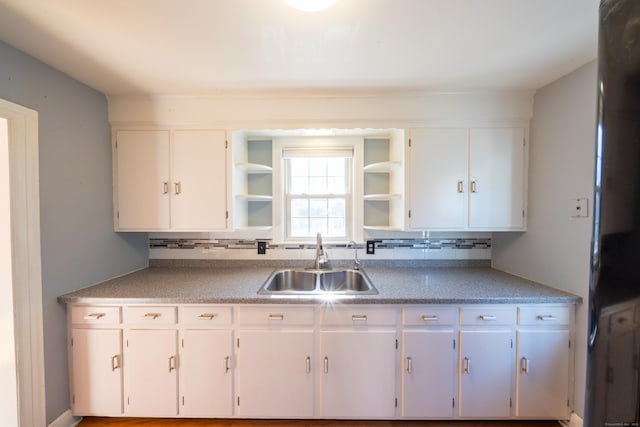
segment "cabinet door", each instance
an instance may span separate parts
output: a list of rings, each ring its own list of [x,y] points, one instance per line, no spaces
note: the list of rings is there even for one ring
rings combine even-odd
[[[326,418],[387,418],[395,416],[396,390],[396,331],[323,331],[321,335],[322,373],[322,416]]]
[[[180,343],[180,415],[192,417],[228,417],[232,415],[232,407],[233,395],[232,388],[233,373],[231,364],[232,346],[232,330],[186,330],[182,332]]]
[[[567,419],[569,415],[569,408],[567,404],[569,397],[569,330],[531,330],[529,331],[518,331],[517,345],[518,375],[518,386],[516,415],[520,417],[529,417]]]
[[[73,395],[72,399],[74,415],[79,416],[90,415],[113,416],[122,415],[122,371],[121,367],[122,351],[122,330],[90,329],[72,329],[71,333],[72,385]]]
[[[491,418],[510,417],[512,375],[513,367],[512,334],[511,330],[499,330],[483,331],[476,330],[472,331],[461,331],[460,347],[460,416],[465,417]]]
[[[127,341],[125,357],[125,384],[127,395],[125,410],[125,414],[129,416],[144,416],[151,417],[176,416],[177,410],[177,330],[129,330],[127,334]]]
[[[171,148],[172,185],[171,190],[172,197],[171,206],[171,228],[178,230],[201,230],[226,229],[227,195],[227,179],[226,168],[227,160],[225,143],[226,135],[224,131],[208,130],[186,130],[174,132]]]
[[[455,371],[457,350],[454,345],[455,337],[453,330],[433,330],[431,331],[404,331],[403,336],[404,355],[403,362],[403,393],[402,416],[406,417],[429,418],[449,418],[453,416],[455,389]]]
[[[244,417],[283,417],[292,418],[313,416],[313,377],[312,370],[316,361],[312,360],[313,354],[313,331],[291,331],[241,330],[238,334],[237,363],[237,415]]]
[[[504,229],[520,229],[524,227],[524,155],[525,151],[524,142],[524,130],[520,128],[475,128],[470,130],[470,189],[469,222],[470,228],[491,229],[495,230]]]
[[[467,178],[468,174],[467,157],[467,150],[468,142],[466,129],[412,129],[410,156],[410,206],[411,212],[410,227],[414,229],[461,229],[466,228],[468,215],[467,208],[468,199]]]
[[[169,174],[169,131],[118,131],[117,136],[117,144],[116,148],[117,158],[117,200],[118,204],[117,221],[118,229],[134,229],[155,230],[168,229],[170,225]]]

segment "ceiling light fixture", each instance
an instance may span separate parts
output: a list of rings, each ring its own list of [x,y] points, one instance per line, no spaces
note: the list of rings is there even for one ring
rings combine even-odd
[[[329,8],[335,4],[339,0],[283,0],[286,4],[292,7],[301,11],[308,12],[316,12],[324,10]]]

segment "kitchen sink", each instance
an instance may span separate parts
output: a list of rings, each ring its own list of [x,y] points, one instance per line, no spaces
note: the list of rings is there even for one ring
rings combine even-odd
[[[258,294],[273,294],[315,295],[334,294],[361,295],[375,295],[379,293],[362,270],[348,269],[323,270],[317,269],[285,269],[274,271],[258,291]]]

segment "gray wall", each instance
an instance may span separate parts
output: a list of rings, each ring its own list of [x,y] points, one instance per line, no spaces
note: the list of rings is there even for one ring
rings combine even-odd
[[[57,71],[0,41],[0,97],[37,111],[39,115],[39,151],[41,235],[45,364],[47,424],[51,422],[69,408],[69,396],[66,343],[66,309],[56,301],[57,296],[146,266],[148,261],[147,234],[117,234],[113,232],[112,203],[111,141],[107,113],[107,102],[104,95]]]
[[[589,197],[589,209],[592,209],[594,180],[597,89],[597,62],[593,61],[568,75],[539,90],[534,97],[534,112],[531,124],[528,204],[528,231],[524,233],[493,233],[493,267],[579,295],[585,303],[578,308],[576,319],[575,398],[575,411],[581,418],[584,413],[584,403],[586,360],[587,310],[589,275],[590,245],[592,233],[592,216],[590,211],[588,218],[571,218],[574,198]]]

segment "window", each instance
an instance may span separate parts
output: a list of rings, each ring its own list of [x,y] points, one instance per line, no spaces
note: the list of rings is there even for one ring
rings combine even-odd
[[[286,228],[286,237],[290,240],[304,240],[315,237],[318,232],[327,237],[335,239],[348,239],[350,235],[352,189],[351,174],[353,149],[320,150],[322,151],[300,150],[283,150]]]

